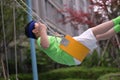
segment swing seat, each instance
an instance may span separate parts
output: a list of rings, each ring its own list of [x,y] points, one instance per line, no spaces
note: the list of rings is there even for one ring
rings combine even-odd
[[[64,51],[75,58],[81,62],[82,62],[89,52],[90,50],[85,46],[71,37],[72,36],[66,35],[65,38],[63,38],[61,42],[59,47]]]

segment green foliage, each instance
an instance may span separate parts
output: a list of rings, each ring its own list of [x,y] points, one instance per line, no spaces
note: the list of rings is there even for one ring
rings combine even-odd
[[[53,63],[54,65],[55,62],[50,59],[46,54],[38,49],[38,46],[36,49],[36,55],[37,59],[36,57],[37,61],[38,72],[43,72],[48,71],[54,69]],[[27,49],[24,56],[26,56],[26,59],[24,60],[24,64],[28,66],[27,67],[31,69],[32,68],[31,64],[32,66],[31,61],[30,49]],[[30,71],[29,70],[29,72],[30,72]]]
[[[75,79],[69,78],[65,79],[59,79],[62,80],[94,80],[92,79],[77,79],[73,78]]]
[[[7,52],[6,50],[7,54],[9,54],[9,57],[8,57],[9,59],[12,58],[12,59],[8,61],[9,68],[10,72],[10,74],[15,72],[15,63],[14,58],[15,60],[14,56],[15,58],[14,53],[14,47],[15,43],[14,42],[13,44],[14,40],[16,34],[16,38],[17,40],[21,40],[20,37],[20,36],[24,34],[24,26],[26,25],[24,25],[27,21],[26,13],[16,4],[14,4],[14,0],[4,0],[0,0],[0,21],[1,19],[0,24],[0,56],[1,54],[5,57],[5,49],[4,45],[5,46],[4,42],[6,42],[7,50],[8,50]],[[15,17],[16,29],[16,33],[14,36],[14,15]],[[4,30],[6,41],[2,41],[4,40],[3,27],[5,28],[5,32]],[[18,71],[21,72],[21,68],[19,62],[18,65]],[[4,27],[2,24],[2,17],[3,17],[4,23]],[[3,7],[2,9],[1,8],[1,1],[3,2]],[[13,9],[15,6],[15,15],[12,14],[14,14],[13,11],[14,13]],[[3,60],[5,62],[6,62],[4,57]],[[12,46],[8,46],[11,44],[12,42]],[[2,12],[1,14],[3,8],[3,15],[2,14]],[[5,66],[8,64],[4,63]],[[18,54],[20,54],[19,51]],[[18,50],[18,45],[17,48]],[[8,55],[6,55],[7,57]],[[20,51],[20,48],[19,49]],[[18,58],[19,60],[19,57]]]
[[[73,78],[77,79],[75,78],[82,79],[80,78],[85,79],[96,79],[101,76],[107,73],[113,72],[117,72],[120,71],[120,69],[108,68],[101,68],[97,67],[99,68],[95,67],[93,68],[79,67],[73,67],[69,68],[66,68],[55,70],[41,74],[40,77],[41,75],[42,80],[56,80],[70,78],[75,79]]]
[[[96,79],[99,80],[120,80],[120,72],[118,73],[110,73],[100,77],[101,78]]]
[[[18,74],[18,79],[21,80],[33,80],[32,74]],[[16,76],[15,75],[11,75],[10,78],[10,80],[16,80]],[[0,80],[5,80],[2,78],[0,78]]]
[[[25,25],[23,24],[25,24],[27,20],[26,13],[22,10],[24,9],[22,9],[16,5],[13,4],[13,0],[2,0],[3,2],[3,16],[4,20],[5,32],[7,40],[6,42],[8,42],[8,43],[14,39],[12,35],[13,35],[14,30],[13,26],[14,28],[14,22],[13,17],[15,16],[16,28],[17,32],[16,30],[17,34],[16,32],[17,38],[18,38],[20,34],[24,34],[23,33],[22,31],[25,29],[23,29]],[[0,26],[1,27],[0,32],[1,36],[0,37],[0,44],[3,39],[3,34],[2,27],[3,27],[1,22],[3,21],[0,22],[1,23]],[[14,16],[13,13],[13,7],[15,7],[15,14]],[[1,21],[2,19],[2,17],[0,17]],[[1,13],[1,9],[0,11]]]
[[[88,55],[82,63],[81,65],[83,66],[92,67],[97,66],[99,61],[100,57],[97,51],[95,50],[94,52]]]
[[[119,67],[120,65],[119,60],[120,62],[120,53],[119,55],[120,50],[118,48],[114,47],[112,46],[114,45],[109,44],[109,47],[108,45],[106,52],[105,50],[104,55],[100,56],[100,60],[99,61],[98,66],[109,67]]]
[[[32,80],[33,76],[32,78],[32,74],[20,74],[19,76],[19,80]]]
[[[8,62],[9,70],[10,75],[11,74],[15,74],[15,61],[13,60],[9,60]],[[18,67],[17,65],[18,72],[22,72],[22,69],[20,68],[22,68],[20,64],[17,62],[18,64],[17,63]]]
[[[101,80],[105,80],[103,78],[102,79],[98,77],[100,77],[108,73],[111,73],[120,72],[120,69],[116,68],[104,68],[96,67],[92,68],[80,67],[72,67],[70,68],[63,68],[55,70],[54,70],[47,72],[43,73],[39,73],[39,79],[42,80],[97,80],[98,78]],[[19,80],[32,80],[32,74],[19,74],[18,76]],[[12,75],[10,78],[11,80],[15,80],[15,75]],[[4,80],[5,79],[0,79],[0,80]]]
[[[120,50],[118,49],[112,48],[116,51],[114,52],[115,51],[111,51],[113,52],[109,51],[113,49],[109,49],[112,47],[110,45],[106,51],[105,50],[104,56],[102,53],[98,53],[96,50],[91,54],[88,55],[82,63],[81,66],[92,67],[99,67],[97,66],[106,67],[119,67],[120,63],[119,64],[120,59],[119,55],[120,56],[119,51],[120,53]]]

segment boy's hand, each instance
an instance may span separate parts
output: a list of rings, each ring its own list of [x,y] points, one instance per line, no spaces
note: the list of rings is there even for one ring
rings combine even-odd
[[[34,31],[32,31],[37,37],[41,37],[39,36],[43,33],[42,32],[46,31],[47,27],[43,24],[39,22],[34,24],[36,25],[34,27],[36,28],[32,30]]]
[[[39,29],[44,30],[48,29],[47,28],[45,25],[39,22],[38,21],[39,27]]]

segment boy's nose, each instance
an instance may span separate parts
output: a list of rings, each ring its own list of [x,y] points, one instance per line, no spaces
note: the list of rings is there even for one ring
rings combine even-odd
[[[35,27],[36,25],[38,28],[39,24],[40,23],[35,23]]]

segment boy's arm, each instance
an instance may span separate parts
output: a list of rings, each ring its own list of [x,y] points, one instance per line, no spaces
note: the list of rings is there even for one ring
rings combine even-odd
[[[40,43],[41,47],[46,48],[50,47],[49,46],[49,42],[47,32],[47,27],[43,24],[39,22],[40,23],[36,23],[35,26],[36,30],[36,34],[38,31],[38,36],[41,37]]]
[[[40,34],[41,40],[40,44],[44,49],[45,47],[45,49],[49,47],[49,42],[46,30],[41,30]]]

